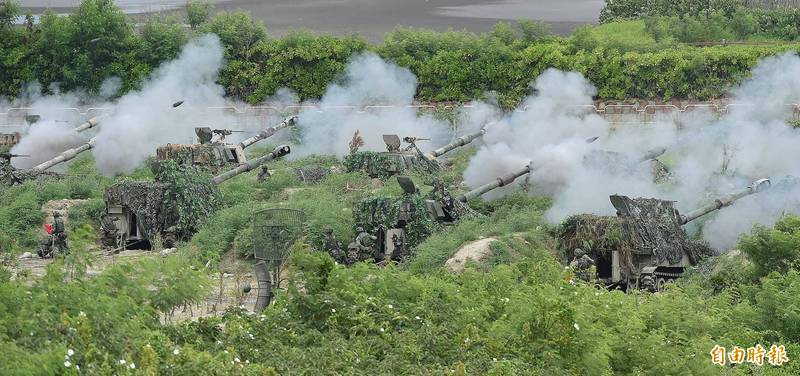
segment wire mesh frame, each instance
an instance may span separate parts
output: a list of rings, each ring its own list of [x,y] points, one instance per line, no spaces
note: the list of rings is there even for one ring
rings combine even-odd
[[[288,258],[290,248],[294,243],[302,234],[304,219],[304,212],[296,209],[275,208],[261,210],[254,213],[254,257],[259,260],[280,264]]]

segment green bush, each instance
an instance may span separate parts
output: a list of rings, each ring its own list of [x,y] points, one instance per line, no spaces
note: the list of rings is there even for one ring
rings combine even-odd
[[[800,217],[794,216],[786,216],[776,223],[773,229],[762,226],[757,226],[750,235],[744,236],[739,243],[739,247],[748,257],[754,265],[756,276],[761,277],[765,276],[772,272],[785,273],[792,269],[800,269]]]

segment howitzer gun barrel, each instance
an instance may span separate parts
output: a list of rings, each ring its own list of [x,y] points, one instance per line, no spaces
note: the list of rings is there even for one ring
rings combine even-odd
[[[769,187],[772,184],[768,178],[765,178],[754,181],[749,187],[743,189],[723,196],[714,200],[714,202],[694,210],[685,215],[681,215],[681,224],[685,224],[707,214],[732,204],[736,201],[746,196],[760,192]]]
[[[287,145],[283,145],[276,148],[271,152],[265,155],[242,164],[235,168],[219,175],[213,178],[213,184],[218,185],[240,174],[250,171],[271,160],[273,160],[286,155],[290,153],[290,147]]]
[[[99,123],[101,119],[107,116],[108,115],[101,115],[92,118],[72,129],[76,132],[81,132],[88,129],[96,127]]]
[[[666,148],[662,147],[657,148],[653,149],[650,150],[640,158],[640,162],[643,162],[651,160],[656,158],[662,155],[666,152]]]
[[[465,203],[490,191],[499,187],[505,186],[512,183],[518,178],[530,172],[531,171],[530,166],[525,166],[525,167],[514,172],[497,177],[494,181],[483,185],[459,196],[457,199],[461,202]]]
[[[75,148],[69,149],[63,152],[57,156],[36,166],[32,168],[32,170],[39,171],[44,171],[60,163],[71,160],[81,153],[85,151],[89,150],[93,148],[95,144],[95,138],[92,138],[86,143],[79,146]]]
[[[485,134],[486,130],[485,128],[478,131],[464,135],[458,138],[454,141],[442,147],[430,152],[428,156],[431,160],[432,159],[436,158],[454,149],[468,144]]]
[[[260,132],[256,135],[249,138],[241,142],[240,145],[243,149],[248,147],[257,142],[272,136],[280,130],[287,127],[291,126],[295,124],[297,120],[297,115],[285,118],[281,123],[276,126],[268,128]]]

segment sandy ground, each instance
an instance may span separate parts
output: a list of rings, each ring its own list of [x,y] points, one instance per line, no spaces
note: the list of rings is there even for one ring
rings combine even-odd
[[[490,244],[498,239],[494,237],[489,237],[466,244],[457,250],[452,257],[445,262],[445,267],[452,272],[463,272],[468,261],[473,261],[478,263],[492,255]]]
[[[354,0],[213,0],[219,10],[244,10],[250,12],[256,19],[264,21],[272,35],[280,35],[291,29],[303,29],[340,35],[358,33],[373,42],[380,41],[385,33],[399,25],[428,28],[441,31],[451,29],[479,32],[490,30],[494,24],[500,21],[523,19],[541,20],[549,24],[555,33],[567,34],[577,26],[596,22],[604,0]],[[114,2],[127,13],[146,13],[178,9],[185,4],[186,0],[118,0]],[[78,4],[80,0],[21,0],[22,6],[38,14],[48,7],[58,12],[67,12]]]

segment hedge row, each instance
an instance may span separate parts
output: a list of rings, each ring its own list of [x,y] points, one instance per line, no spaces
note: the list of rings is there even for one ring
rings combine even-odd
[[[68,17],[44,16],[40,24],[17,29],[0,18],[0,96],[14,97],[20,94],[25,83],[39,81],[43,92],[84,90],[90,93],[99,93],[107,77],[121,77],[122,85],[116,95],[135,89],[146,75],[160,64],[176,56],[184,42],[195,35],[209,32],[219,35],[226,50],[227,63],[219,79],[229,95],[252,103],[266,100],[284,86],[293,89],[302,100],[320,98],[329,83],[337,79],[352,56],[369,49],[388,60],[411,70],[419,80],[417,99],[424,101],[467,101],[495,91],[504,106],[514,106],[529,93],[529,85],[544,69],[551,67],[582,72],[597,86],[599,99],[650,98],[686,98],[703,100],[723,95],[725,89],[745,77],[759,58],[797,48],[799,44],[747,46],[690,47],[674,43],[665,48],[645,34],[632,43],[625,43],[635,35],[615,33],[618,43],[603,44],[603,34],[583,31],[570,38],[551,37],[534,23],[498,24],[494,31],[486,34],[399,29],[388,34],[381,45],[368,45],[360,36],[338,37],[298,32],[279,38],[269,38],[263,25],[254,21],[245,13],[223,13],[201,22],[195,16],[192,20],[193,30],[187,31],[174,19],[152,19],[138,34],[110,0],[83,0],[77,11]],[[9,0],[0,0],[0,16],[17,12]]]

